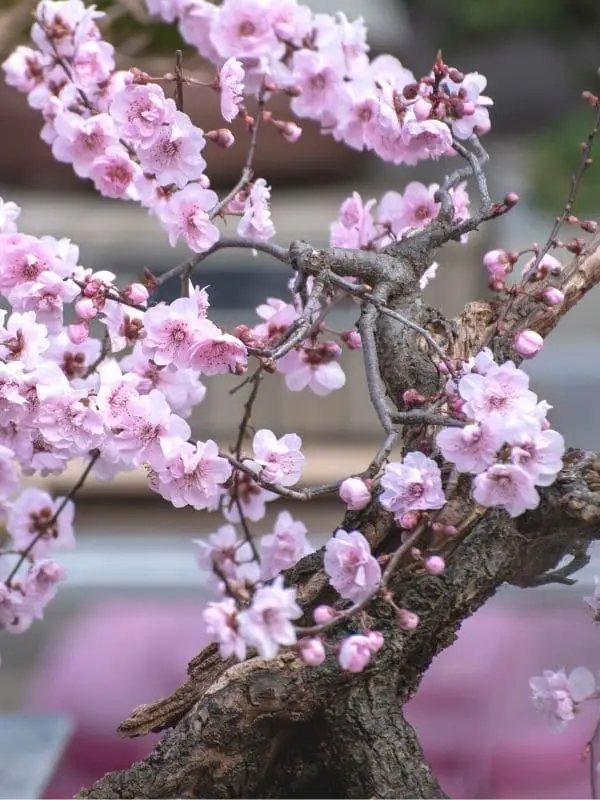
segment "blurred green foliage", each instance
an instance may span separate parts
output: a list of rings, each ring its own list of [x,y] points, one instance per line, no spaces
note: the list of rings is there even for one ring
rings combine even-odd
[[[527,29],[539,32],[563,35],[600,26],[600,0],[454,0],[450,3],[445,0],[405,0],[407,7],[423,16],[434,16],[440,22],[444,41],[439,45],[468,41],[474,36],[491,39]]]
[[[582,103],[582,109],[575,114],[562,118],[558,118],[554,126],[533,137],[531,143],[531,199],[539,208],[557,213],[566,200],[570,185],[571,178],[577,167],[580,157],[580,143],[585,141],[594,123],[595,110]],[[586,171],[578,189],[573,212],[579,216],[597,215],[600,209],[600,138],[594,142],[592,153],[593,164]]]

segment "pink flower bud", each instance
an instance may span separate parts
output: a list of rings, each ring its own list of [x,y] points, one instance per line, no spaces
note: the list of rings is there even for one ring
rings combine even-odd
[[[432,555],[426,558],[424,562],[425,568],[429,573],[434,575],[438,575],[442,574],[445,568],[445,562],[443,558],[439,556]]]
[[[417,627],[419,623],[419,619],[418,615],[405,609],[400,609],[397,614],[398,623],[402,629],[407,630],[413,630]]]
[[[67,333],[70,340],[73,344],[81,344],[87,340],[89,335],[88,327],[86,323],[81,323],[79,324],[72,324],[67,327]]]
[[[354,511],[358,511],[364,508],[370,503],[372,498],[369,490],[364,481],[359,478],[348,478],[341,483],[339,493],[341,498],[346,504],[349,510]]]
[[[557,305],[561,304],[564,300],[564,293],[557,288],[553,287],[547,287],[541,294],[541,298],[545,304],[551,307]]]
[[[123,293],[124,297],[130,302],[137,304],[143,304],[148,300],[149,294],[149,290],[142,284],[138,283],[134,283],[124,288]]]
[[[415,527],[418,521],[418,514],[414,512],[407,512],[401,516],[400,521],[401,527],[407,530],[410,530]]]
[[[409,389],[403,393],[403,401],[405,405],[421,405],[426,402],[426,398],[414,389]]]
[[[525,359],[533,358],[543,348],[543,338],[536,332],[532,330],[524,330],[517,333],[513,342],[514,349]]]
[[[351,331],[346,331],[341,333],[341,338],[347,345],[350,350],[355,350],[360,349],[362,345],[360,333],[357,331],[353,330]]]
[[[298,641],[297,645],[300,658],[305,663],[310,666],[318,666],[325,660],[326,654],[324,646],[320,639],[316,638],[305,638]]]
[[[341,646],[338,658],[341,667],[346,670],[353,673],[358,673],[362,671],[369,662],[371,657],[371,652],[367,636],[355,635],[344,640]]]
[[[95,279],[89,279],[86,283],[82,290],[82,293],[85,297],[92,298],[96,297],[103,287],[103,284],[99,281]]]
[[[380,632],[376,631],[366,631],[365,634],[368,641],[368,646],[372,653],[376,653],[383,647],[384,641],[384,637]]]
[[[221,129],[209,131],[205,134],[206,138],[213,142],[218,146],[225,149],[231,147],[235,142],[235,137],[229,129],[221,128]]]
[[[284,139],[290,143],[295,143],[300,137],[302,133],[302,128],[296,124],[292,122],[285,122],[280,130],[282,135]]]
[[[509,192],[504,199],[504,203],[508,208],[515,206],[519,201],[519,195],[513,192]]]
[[[327,605],[320,605],[315,608],[313,612],[313,616],[315,623],[320,625],[329,622],[334,619],[336,615],[334,609]]]
[[[74,308],[78,316],[83,320],[88,321],[94,318],[97,314],[98,310],[93,300],[89,298],[84,298],[79,300],[74,304]]]

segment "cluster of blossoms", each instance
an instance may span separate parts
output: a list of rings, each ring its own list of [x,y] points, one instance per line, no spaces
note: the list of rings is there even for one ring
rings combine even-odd
[[[282,572],[312,551],[305,526],[283,510],[256,547],[246,524],[262,520],[268,504],[300,481],[304,460],[300,436],[256,430],[250,452],[223,453],[214,440],[196,441],[187,420],[206,395],[205,376],[246,374],[251,356],[267,371],[280,371],[289,390],[326,395],[344,386],[345,376],[339,362],[343,349],[361,349],[357,331],[331,331],[324,322],[333,294],[307,305],[315,281],[307,277],[302,295],[292,287],[291,300],[270,298],[256,310],[261,322],[226,332],[210,320],[208,291],[189,285],[187,295],[170,303],[151,304],[152,280],[118,289],[114,273],[82,268],[77,247],[67,239],[37,238],[17,231],[18,206],[0,201],[0,293],[12,310],[0,312],[0,510],[11,544],[0,556],[0,627],[17,633],[41,616],[65,570],[45,557],[50,550],[74,546],[72,501],[21,487],[21,475],[60,475],[74,459],[86,458],[95,477],[108,481],[123,471],[144,468],[150,488],[174,506],[222,512],[226,523],[197,547],[198,566],[210,572],[217,597],[202,613],[207,641],[216,642],[223,657],[246,658],[250,650],[271,659],[284,647],[294,647],[306,664],[317,666],[327,657],[324,631],[339,618],[386,590],[385,556],[378,559],[360,530],[338,530],[324,548],[324,569],[341,600],[338,608],[319,606],[313,613],[312,633],[303,634],[296,588],[285,586]],[[148,0],[149,10],[172,22],[177,19],[183,37],[217,67],[222,116],[229,124],[241,115],[250,131],[258,130],[243,106],[243,94],[258,95],[261,115],[293,143],[301,131],[297,125],[274,120],[262,106],[276,90],[289,94],[294,114],[318,121],[323,130],[354,149],[370,149],[388,162],[409,164],[454,153],[453,142],[490,129],[484,77],[462,74],[437,61],[431,74],[418,80],[392,56],[369,59],[363,22],[316,13],[292,0],[225,0],[218,6],[203,0]],[[113,47],[103,40],[96,22],[104,15],[80,0],[42,0],[36,8],[31,47],[19,47],[2,65],[7,78],[44,117],[43,137],[58,160],[68,163],[106,197],[138,202],[157,218],[174,246],[181,237],[192,251],[205,254],[220,241],[216,218],[235,216],[240,240],[267,241],[276,234],[270,214],[270,188],[260,176],[223,200],[211,189],[204,154],[209,142],[228,147],[233,141],[231,130],[203,131],[166,96],[160,85],[138,70],[116,71]],[[443,431],[436,441],[443,457],[474,477],[474,498],[479,505],[504,507],[514,517],[540,502],[535,486],[549,486],[561,466],[563,439],[546,424],[547,403],[538,403],[525,375],[510,362],[499,367],[485,350],[463,367],[461,378],[447,382],[448,407],[467,426]],[[329,234],[334,247],[377,250],[430,224],[440,212],[436,184],[410,183],[405,189],[365,203],[356,192],[344,202]],[[384,467],[378,500],[408,532],[446,501],[439,463],[420,452],[411,452]],[[384,644],[380,633],[363,628],[333,647],[342,669],[362,671]],[[342,482],[339,495],[352,512],[373,502],[375,482],[355,477]],[[470,217],[465,183],[451,189],[455,221]],[[418,554],[426,570],[438,576],[446,566],[441,556]],[[396,608],[400,626],[411,631],[420,621],[413,612]],[[434,263],[421,278],[421,287],[436,273]],[[304,324],[308,330],[300,342],[293,333]],[[92,334],[98,325],[104,342]]]
[[[267,240],[275,233],[269,210],[270,188],[260,178],[223,204],[211,189],[203,153],[208,140],[229,147],[235,139],[229,128],[205,132],[177,107],[158,84],[138,70],[116,71],[113,47],[101,38],[97,22],[104,14],[78,0],[41,0],[36,9],[32,37],[34,48],[21,46],[2,64],[7,82],[26,94],[30,105],[41,112],[45,121],[42,136],[58,160],[71,164],[78,176],[92,180],[97,190],[107,197],[138,201],[157,217],[173,245],[181,238],[194,252],[205,252],[217,242],[220,233],[213,221],[218,214],[239,215],[238,235]],[[291,109],[298,116],[318,120],[323,130],[356,149],[371,149],[388,162],[414,164],[419,160],[454,154],[451,141],[489,130],[488,98],[481,94],[487,81],[475,72],[465,76],[439,62],[430,75],[418,80],[397,59],[384,55],[369,61],[366,31],[361,19],[351,23],[342,15],[317,14],[292,0],[226,0],[219,7],[203,0],[148,0],[149,10],[171,22],[178,18],[182,37],[220,70],[214,85],[220,91],[222,116],[229,124],[243,113],[250,122],[242,102],[243,94],[284,92],[292,97]],[[378,224],[388,233],[372,236],[368,206],[359,238],[347,232],[354,227],[345,211],[332,237],[343,247],[363,246],[369,238],[381,242],[424,224],[440,210],[433,198],[437,185],[409,184],[403,196],[391,191],[381,201]],[[292,143],[301,133],[296,123],[283,123],[266,112],[261,117],[273,123]],[[469,216],[463,184],[453,191],[457,218]]]
[[[414,164],[420,160],[453,154],[451,138],[465,139],[472,135],[486,133],[490,127],[488,107],[493,102],[483,94],[487,79],[476,73],[465,75],[438,63],[430,75],[418,79],[395,58],[387,55],[370,59],[363,19],[350,22],[341,11],[335,16],[317,13],[293,0],[226,0],[217,6],[205,0],[146,0],[149,11],[170,22],[177,20],[181,36],[204,57],[219,67],[231,57],[242,63],[246,74],[246,92],[257,92],[266,77],[271,91],[284,91],[292,97],[291,108],[298,117],[316,120],[324,130],[353,149],[373,151],[384,160],[398,164]]]
[[[330,227],[330,242],[332,246],[352,249],[381,250],[393,241],[403,238],[424,228],[438,216],[441,206],[435,199],[436,193],[440,187],[436,184],[425,185],[418,182],[411,182],[406,187],[404,192],[387,191],[378,203],[374,199],[364,202],[356,191],[342,203],[338,218]],[[463,182],[449,192],[454,204],[454,221],[459,222],[469,218],[469,199]],[[433,277],[434,272],[426,277]]]
[[[116,71],[113,46],[102,39],[96,21],[105,15],[79,0],[41,0],[37,7],[31,36],[36,48],[21,46],[3,63],[7,83],[26,93],[30,105],[41,112],[45,121],[41,137],[50,145],[55,159],[71,164],[77,175],[91,180],[100,194],[112,198],[137,201],[154,214],[169,236],[172,246],[181,237],[190,249],[198,253],[207,250],[219,239],[219,232],[212,220],[222,209],[205,173],[206,163],[203,154],[207,139],[229,147],[234,140],[230,130],[206,131],[192,123],[188,115],[180,111],[159,85],[139,71]],[[240,217],[238,235],[269,239],[274,233],[269,208],[270,191],[263,179],[258,179],[248,191],[236,198],[226,210]],[[239,62],[232,58],[223,62],[217,84],[220,92],[222,114],[228,122],[240,114],[244,73]]]
[[[448,428],[437,434],[437,443],[444,458],[454,464],[459,471],[474,475],[473,497],[480,506],[500,506],[514,517],[538,506],[540,498],[535,486],[550,486],[561,469],[565,446],[563,437],[549,426],[546,416],[550,406],[546,401],[538,401],[537,395],[529,389],[529,377],[510,361],[500,365],[495,364],[490,350],[485,349],[464,365],[464,373],[456,385],[453,379],[448,382],[448,391],[456,394],[455,406],[468,421],[464,428]]]

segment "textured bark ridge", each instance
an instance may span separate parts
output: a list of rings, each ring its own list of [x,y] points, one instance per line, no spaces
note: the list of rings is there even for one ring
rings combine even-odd
[[[424,542],[445,556],[447,567],[442,576],[432,576],[411,564],[400,565],[389,586],[398,605],[418,613],[421,624],[412,632],[399,630],[389,603],[375,599],[358,619],[345,620],[333,634],[339,636],[368,627],[381,631],[387,643],[368,668],[357,676],[341,671],[332,655],[318,668],[305,667],[293,653],[284,653],[271,662],[255,657],[241,664],[221,661],[214,647],[209,647],[189,664],[187,682],[169,697],[136,709],[119,730],[126,737],[167,730],[152,754],[123,771],[111,773],[77,796],[84,798],[257,797],[324,797],[433,798],[445,795],[426,763],[414,732],[403,716],[402,705],[414,694],[433,657],[453,642],[462,622],[484,604],[504,582],[525,588],[551,581],[570,582],[570,575],[585,562],[588,545],[600,536],[600,456],[571,449],[555,484],[542,490],[540,507],[513,520],[497,508],[484,512],[472,504],[469,478],[463,475],[440,520],[460,526],[458,535],[443,542]],[[471,302],[459,319],[448,322],[410,295],[404,302],[388,291],[389,305],[435,336],[451,357],[466,356],[488,343],[499,358],[519,360],[510,345],[515,331],[524,324],[546,336],[560,319],[600,278],[600,236],[564,271],[560,285],[566,295],[563,306],[548,309],[524,296],[516,299],[497,333],[498,308],[493,302]],[[381,380],[399,410],[403,388],[416,388],[426,394],[436,393],[439,379],[418,333],[381,314],[377,321],[377,355]],[[316,604],[337,601],[322,571],[322,551],[304,559],[286,574],[287,583],[296,585],[307,625]],[[396,549],[400,531],[375,500],[364,512],[347,515],[342,527],[362,530],[376,554]],[[350,274],[345,254],[309,251],[310,270]],[[411,287],[433,258],[425,240],[403,274],[395,286]],[[432,428],[422,429],[418,435],[431,441]],[[432,241],[435,246],[445,239],[438,231]],[[388,263],[381,281],[391,281]],[[564,556],[571,556],[567,566],[557,569]],[[301,261],[304,250],[298,246],[294,257]],[[376,271],[371,264],[369,276],[376,284]]]

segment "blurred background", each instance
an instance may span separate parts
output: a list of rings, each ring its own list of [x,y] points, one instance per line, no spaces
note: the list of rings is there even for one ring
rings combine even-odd
[[[108,770],[125,766],[151,748],[150,739],[120,742],[113,730],[135,705],[168,693],[184,679],[186,663],[201,647],[199,616],[208,591],[194,562],[192,541],[213,531],[220,521],[191,510],[175,511],[146,489],[144,476],[134,472],[108,485],[91,481],[77,502],[78,549],[60,557],[70,576],[40,623],[22,636],[0,638],[0,713],[48,710],[67,713],[74,722],[74,735],[46,796],[68,796]],[[579,99],[583,89],[599,92],[600,6],[596,0],[455,0],[451,5],[443,0],[307,0],[315,11],[365,17],[373,55],[389,51],[417,75],[426,74],[440,46],[446,61],[464,71],[477,70],[488,77],[487,93],[493,98],[492,131],[483,142],[490,153],[489,180],[495,200],[514,190],[522,198],[517,210],[472,235],[466,245],[450,244],[439,254],[440,270],[427,290],[427,300],[451,316],[460,312],[465,302],[487,293],[482,254],[493,247],[520,249],[545,240],[554,218],[565,202],[580,143],[592,125],[590,109]],[[586,666],[600,670],[597,634],[582,603],[600,566],[596,555],[576,587],[523,591],[504,590],[462,628],[457,644],[435,661],[409,711],[445,790],[455,797],[577,797],[587,795],[587,768],[579,756],[595,722],[588,711],[560,738],[548,732],[529,704],[527,679],[547,668]],[[21,205],[20,231],[70,238],[80,246],[82,265],[116,272],[122,285],[140,277],[145,267],[158,275],[184,258],[139,206],[102,199],[66,165],[53,161],[48,147],[39,138],[41,120],[16,90],[0,85],[0,196]],[[273,214],[279,243],[302,237],[317,246],[328,244],[328,230],[343,200],[356,188],[365,200],[404,186],[409,180],[440,181],[444,162],[411,168],[394,167],[344,148],[303,120],[304,136],[292,147],[267,128],[259,144],[254,168],[273,185]],[[326,398],[287,392],[279,375],[270,379],[253,421],[279,434],[295,430],[305,439],[306,484],[334,480],[366,466],[381,440],[364,384],[360,354],[345,355],[346,387]],[[593,293],[569,316],[528,369],[536,392],[555,406],[549,418],[571,446],[600,449],[600,428],[594,423],[600,387],[598,295]],[[232,250],[203,263],[196,282],[209,286],[213,319],[225,327],[256,321],[255,307],[267,297],[284,297],[289,275],[280,264]],[[175,30],[148,20],[142,0],[115,0],[97,4],[108,11],[108,37],[118,48],[121,68],[136,65],[158,75],[173,68],[173,50],[183,46]],[[234,378],[212,378],[206,399],[193,416],[195,434],[229,444],[237,425],[245,393],[229,394]],[[0,60],[26,38],[34,2],[0,0]],[[316,547],[339,522],[343,508],[335,499],[289,508],[308,527]],[[245,156],[242,130],[233,151],[212,150],[207,157],[213,188],[227,191],[236,181]],[[209,91],[187,88],[184,103],[195,122],[208,130],[221,126],[216,100]],[[585,177],[574,211],[582,218],[599,216],[600,171],[592,168]],[[79,466],[46,484],[55,493],[69,491]],[[352,304],[337,310],[334,326],[350,329],[356,317]],[[207,71],[194,54],[183,45],[185,71]],[[254,526],[258,535],[269,531],[276,513],[271,507],[267,519]],[[275,101],[272,109],[277,118],[291,118],[284,103]],[[165,285],[163,298],[174,299],[179,287]]]

